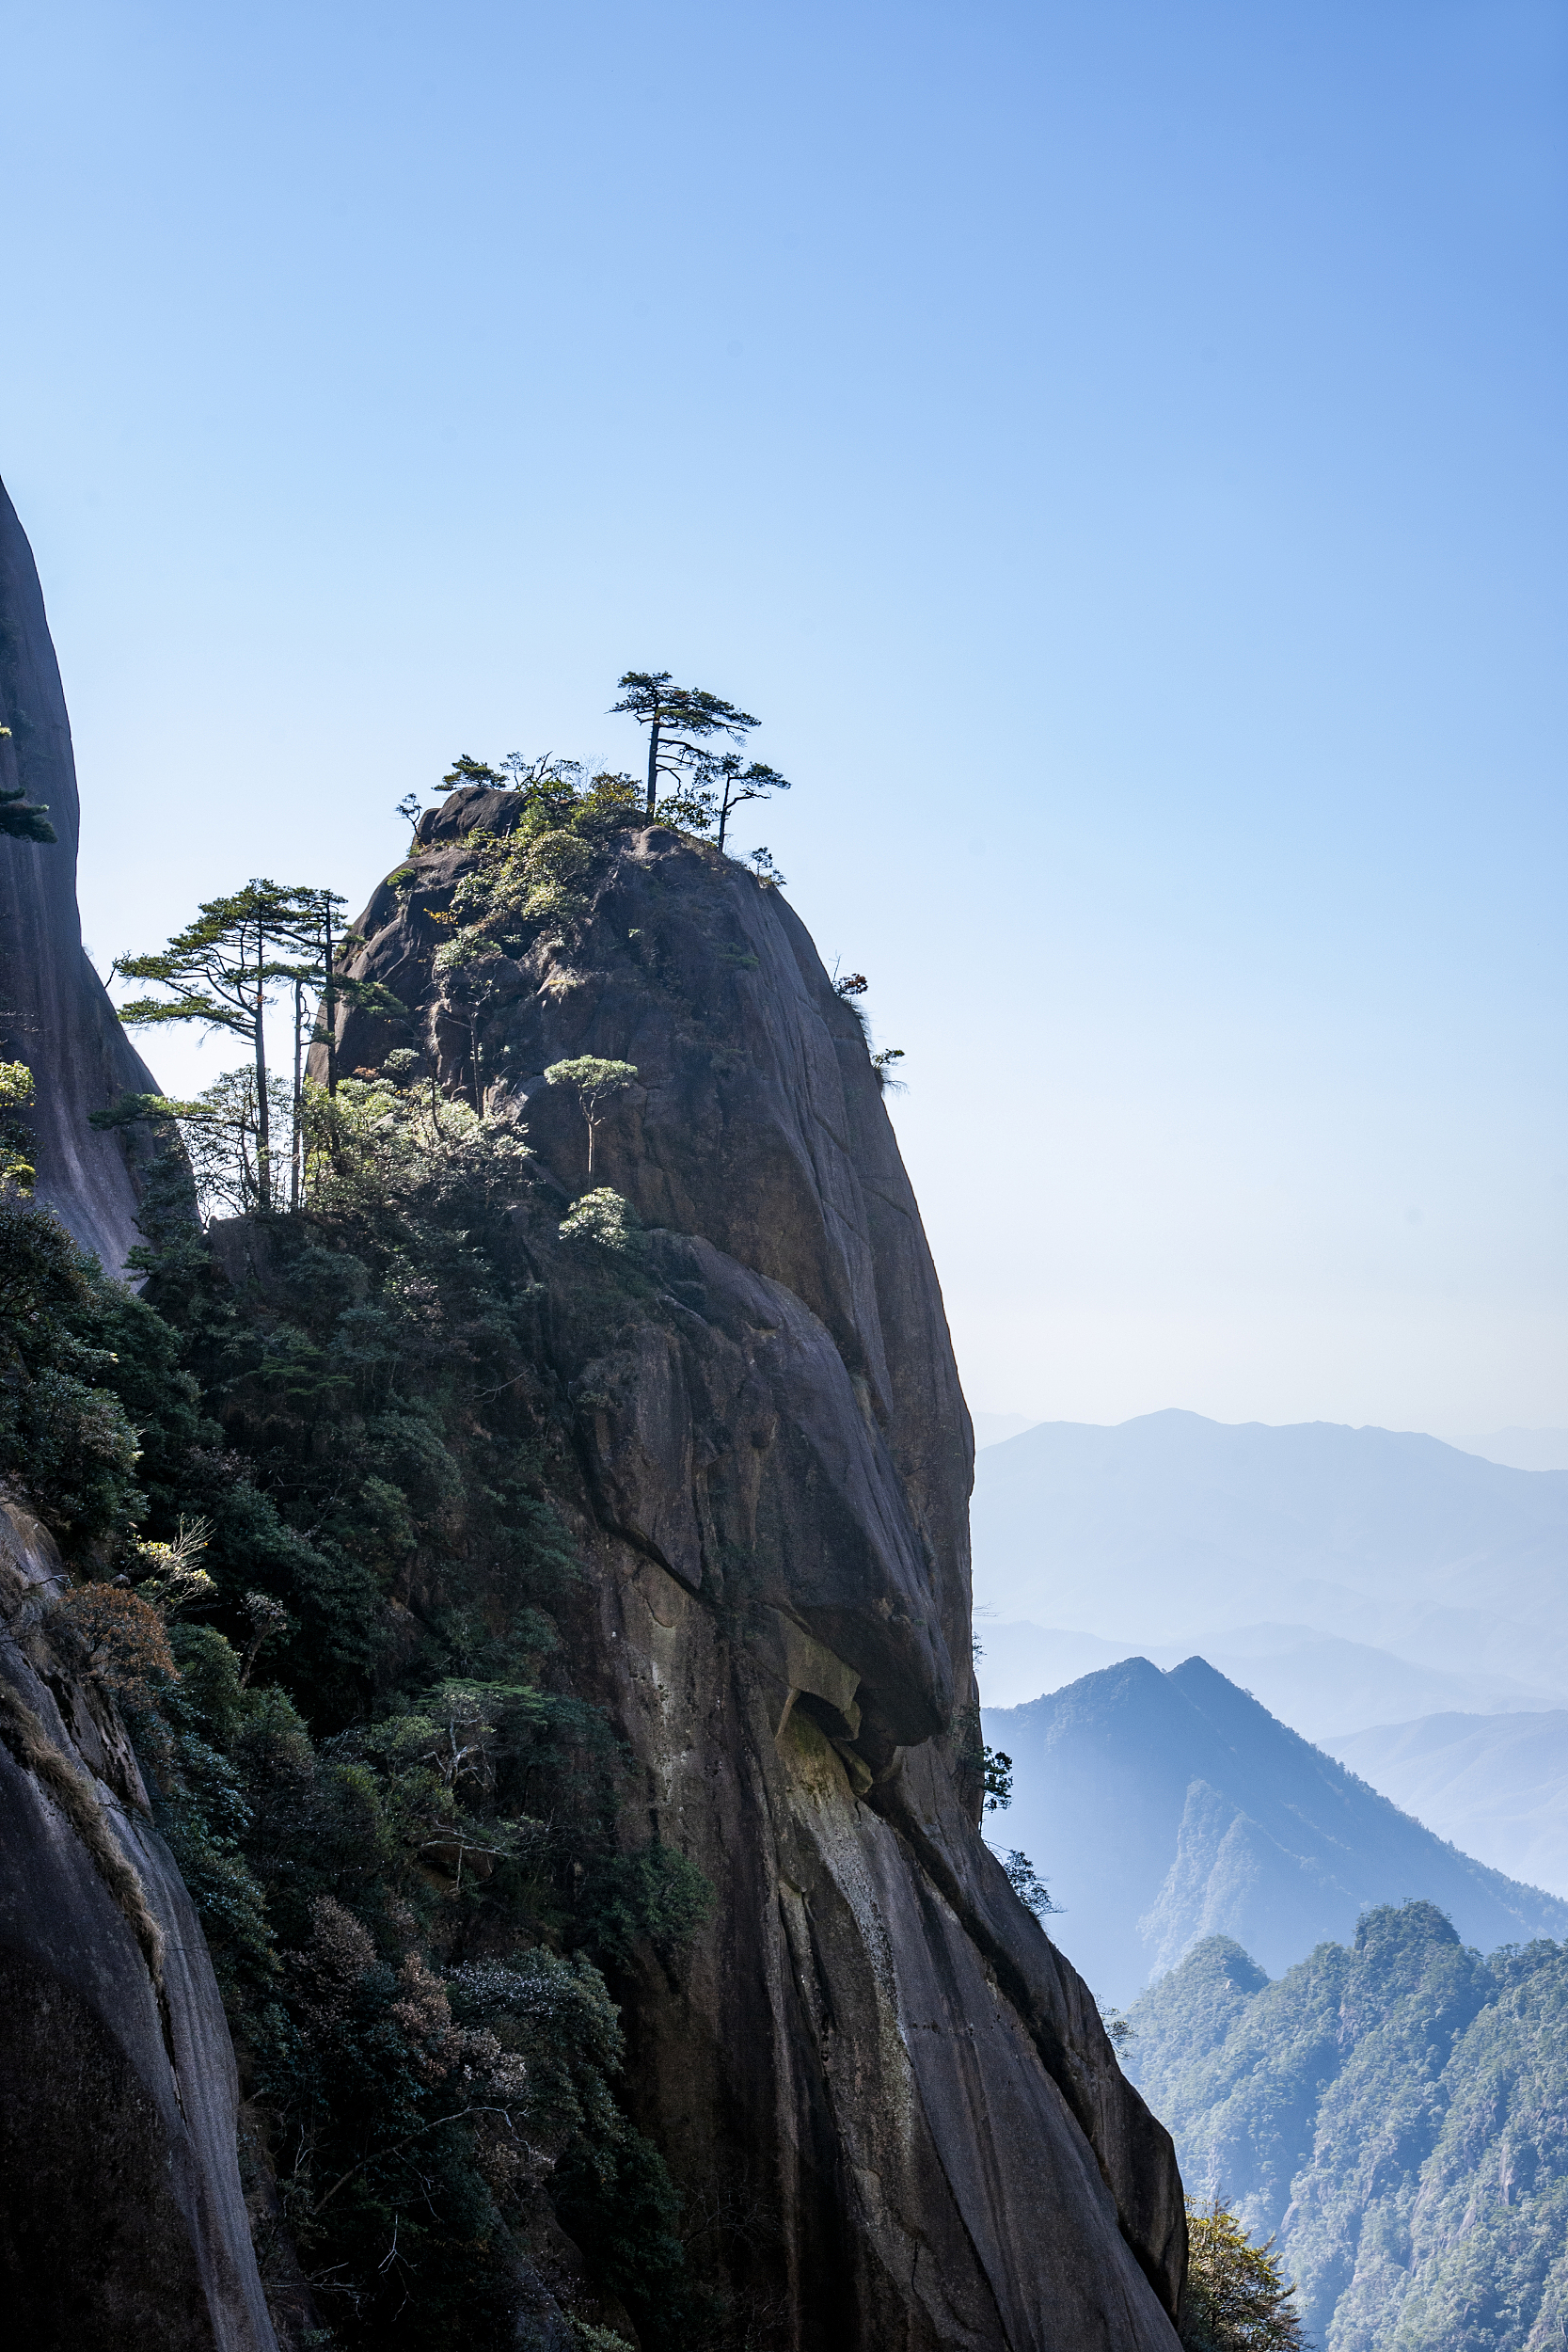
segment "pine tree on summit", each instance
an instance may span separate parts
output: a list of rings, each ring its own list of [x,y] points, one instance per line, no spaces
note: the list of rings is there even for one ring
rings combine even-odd
[[[611,707],[611,714],[629,714],[650,729],[645,809],[650,819],[656,812],[660,773],[677,777],[703,760],[705,739],[722,733],[739,744],[748,731],[760,723],[758,719],[707,691],[674,687],[670,673],[625,673],[618,682],[623,698]]]

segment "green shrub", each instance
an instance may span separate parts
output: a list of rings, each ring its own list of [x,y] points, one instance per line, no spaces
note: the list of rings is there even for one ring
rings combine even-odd
[[[582,1196],[573,1205],[559,1228],[561,1241],[569,1245],[589,1246],[623,1256],[640,1256],[647,1248],[647,1237],[632,1207],[619,1193],[609,1187],[600,1187]]]
[[[1207,2207],[1188,2202],[1189,2265],[1180,2340],[1186,2352],[1286,2352],[1304,2344],[1299,2318],[1293,2307],[1293,2291],[1272,2249],[1273,2241],[1260,2245],[1252,2242],[1232,2212],[1217,2199]]]
[[[646,1939],[669,1966],[712,1914],[716,1892],[703,1871],[673,1846],[657,1841],[636,1852],[618,1855],[605,1864],[591,1882],[585,1902],[586,1936],[594,1950],[609,1963],[626,1965],[638,1943]]]

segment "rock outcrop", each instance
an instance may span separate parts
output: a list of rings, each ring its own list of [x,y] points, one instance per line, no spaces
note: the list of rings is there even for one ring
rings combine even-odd
[[[483,995],[436,967],[452,892],[483,837],[515,821],[512,795],[465,789],[422,821],[417,866],[372,898],[354,971],[402,998],[404,1023],[344,1011],[339,1066],[377,1068],[392,1046],[413,1047],[439,1086],[522,1107],[531,1146],[566,1204],[589,1185],[586,1128],[570,1092],[543,1081],[552,1062],[583,1054],[632,1062],[639,1082],[596,1136],[593,1183],[615,1187],[646,1225],[657,1295],[607,1354],[572,1340],[555,1316],[554,1372],[572,1408],[587,1598],[571,1637],[574,1681],[600,1700],[642,1767],[650,1828],[698,1863],[720,1892],[717,1916],[676,1979],[648,1961],[626,2007],[634,2084],[644,2121],[681,2179],[718,2182],[757,2226],[731,2231],[733,2284],[768,2311],[780,2345],[1003,2352],[1171,2352],[1186,2237],[1171,2142],[1121,2074],[1092,1998],[982,1842],[967,1539],[972,1442],[933,1266],[861,1027],[783,898],[708,848],[657,826],[620,836],[566,945],[542,936],[486,964]]]
[[[678,2178],[712,2201],[721,2283],[781,2352],[1172,2352],[1186,2237],[1171,2143],[1121,2074],[1093,2001],[979,1837],[978,1711],[971,1664],[967,1510],[973,1448],[933,1267],[860,1027],[784,899],[712,850],[657,827],[622,834],[599,864],[567,945],[542,932],[485,965],[483,989],[436,971],[453,885],[520,805],[512,794],[458,792],[427,819],[412,889],[377,891],[355,969],[403,1001],[403,1022],[345,1010],[341,1065],[378,1068],[391,1045],[412,1045],[436,1087],[515,1106],[562,1210],[587,1186],[586,1128],[546,1068],[581,1052],[634,1062],[640,1082],[597,1136],[594,1183],[614,1186],[649,1229],[633,1306],[607,1327],[539,1280],[539,1350],[570,1440],[560,1494],[584,1570],[561,1618],[573,1688],[602,1705],[639,1767],[647,1830],[700,1865],[719,1900],[677,1967],[643,1949],[622,1990],[632,2103]],[[58,1570],[42,1533],[8,1506],[0,1524],[0,2268],[19,2337],[37,2346],[272,2349],[235,2165],[234,2062],[199,1927],[146,1812],[139,1774],[110,1700],[51,1637],[48,1602]],[[0,505],[0,662],[5,777],[49,804],[59,846],[0,845],[0,969],[10,1044],[37,1072],[39,1193],[116,1273],[135,1237],[135,1170],[87,1114],[150,1083],[80,949],[72,883],[76,811],[67,723],[30,555],[8,505]],[[230,1278],[265,1288],[261,1230]]]
[[[10,501],[0,485],[0,788],[24,787],[29,803],[45,804],[58,841],[48,846],[0,836],[0,1058],[25,1061],[33,1073],[37,1104],[31,1115],[39,1196],[116,1277],[137,1241],[135,1173],[122,1131],[92,1130],[87,1115],[112,1105],[124,1092],[154,1092],[155,1082],[129,1041],[82,946],[75,890],[79,806],[69,720],[32,551]]]
[[[32,2352],[271,2352],[274,2341],[257,2272],[236,2157],[236,2076],[232,2046],[205,1945],[183,1884],[152,1822],[136,1759],[111,1700],[50,1640],[48,1604],[65,1589],[58,1555],[45,1530],[13,1504],[0,1502],[0,2276],[9,2340]]]

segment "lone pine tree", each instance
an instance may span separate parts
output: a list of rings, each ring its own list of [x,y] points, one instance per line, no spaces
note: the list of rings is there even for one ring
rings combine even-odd
[[[136,998],[118,1009],[128,1027],[192,1021],[247,1038],[256,1068],[259,1204],[264,1213],[273,1206],[264,1014],[279,988],[295,981],[300,949],[312,947],[323,932],[323,893],[253,878],[240,892],[201,903],[196,920],[156,952],[117,957],[112,970],[121,977],[150,981],[169,992],[166,996]]]

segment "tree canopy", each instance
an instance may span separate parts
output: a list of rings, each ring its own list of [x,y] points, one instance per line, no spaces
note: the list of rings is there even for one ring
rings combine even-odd
[[[57,834],[48,820],[46,804],[28,803],[25,799],[25,787],[19,786],[13,788],[0,788],[0,836],[27,840],[45,845],[57,842]],[[8,739],[12,732],[8,726],[0,725],[0,740]]]
[[[659,774],[680,776],[691,771],[702,759],[705,743],[716,735],[728,735],[736,744],[761,721],[724,699],[705,690],[674,686],[670,673],[625,673],[618,681],[622,698],[610,707],[612,715],[629,714],[650,729],[644,810],[650,818],[656,814]]]
[[[1272,2252],[1273,2240],[1259,2246],[1249,2238],[1238,2219],[1219,2199],[1209,2205],[1188,2205],[1189,2265],[1181,2340],[1186,2352],[1286,2352],[1305,2345],[1291,2283],[1284,2278],[1280,2260]]]
[[[25,802],[24,787],[0,790],[0,835],[46,845],[55,843],[58,837],[47,816],[47,804],[35,804]]]
[[[576,1092],[589,1130],[588,1168],[592,1175],[595,1132],[603,1118],[605,1105],[638,1081],[638,1067],[625,1061],[589,1057],[578,1057],[553,1064],[544,1073],[547,1084],[567,1086]]]
[[[193,1022],[247,1037],[255,1061],[259,1206],[264,1211],[272,1205],[271,1145],[264,1014],[280,988],[294,979],[301,948],[313,946],[321,925],[320,893],[254,878],[241,891],[200,903],[196,920],[156,952],[117,957],[113,969],[119,977],[150,981],[169,993],[134,999],[119,1008],[120,1020],[131,1026]]]

